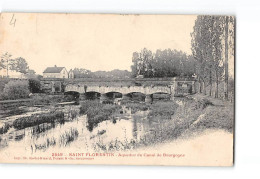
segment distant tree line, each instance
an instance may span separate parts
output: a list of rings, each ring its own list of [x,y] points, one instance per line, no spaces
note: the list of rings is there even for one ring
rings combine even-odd
[[[82,68],[74,68],[73,70],[74,74],[74,78],[130,78],[132,73],[126,70],[121,70],[117,69],[110,71],[100,71],[92,72],[89,70]]]
[[[150,50],[149,50],[145,48],[138,52],[134,52],[132,56],[132,60],[133,64],[131,67],[132,71],[132,77],[136,77],[139,75],[144,75],[142,76],[146,78],[161,77],[165,77],[188,76],[192,76],[195,72],[195,61],[193,57],[181,51],[174,50],[170,49],[161,50],[159,49],[154,53]]]

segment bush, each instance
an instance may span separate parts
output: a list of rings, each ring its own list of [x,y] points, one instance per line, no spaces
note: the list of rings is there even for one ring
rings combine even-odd
[[[153,116],[152,117],[156,116],[160,116],[165,117],[169,119],[171,118],[171,117],[175,112],[178,107],[178,103],[177,105],[176,103],[171,101],[165,102],[161,102],[157,101],[159,102],[153,103],[150,107],[151,111],[149,112],[149,116]]]
[[[133,114],[137,112],[138,111],[147,111],[149,109],[149,105],[142,103],[134,103],[128,102],[124,104],[126,108],[131,108],[131,113]]]
[[[53,123],[58,122],[62,124],[65,122],[64,117],[64,112],[60,111],[54,111],[49,113],[37,115],[36,114],[31,116],[24,117],[16,119],[13,123],[14,128],[17,129],[23,129],[25,128],[34,126],[39,125],[45,123]]]
[[[41,89],[41,85],[39,80],[37,79],[31,78],[33,79],[29,79],[29,89],[31,93],[38,93],[42,90],[39,89]]]
[[[5,85],[4,90],[5,98],[8,99],[15,99],[28,98],[29,96],[29,92],[30,94],[29,88],[28,81],[10,81]]]

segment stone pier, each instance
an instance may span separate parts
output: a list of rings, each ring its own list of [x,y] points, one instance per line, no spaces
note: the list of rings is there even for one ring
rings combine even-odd
[[[108,98],[106,94],[105,93],[101,93],[100,98],[100,103],[104,103],[103,102],[108,100]]]
[[[153,101],[153,95],[151,94],[147,94],[145,97],[145,103],[152,103]]]

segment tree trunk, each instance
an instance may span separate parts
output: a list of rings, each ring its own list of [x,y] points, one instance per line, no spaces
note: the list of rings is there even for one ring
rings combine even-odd
[[[203,88],[202,87],[204,95],[206,95],[206,91],[205,82],[203,80],[202,84]]]
[[[228,71],[228,28],[229,30],[228,25],[229,18],[230,17],[226,16],[225,21],[225,64],[224,62],[225,66],[225,86],[224,91],[225,99],[228,100],[228,74],[229,76]]]
[[[209,95],[212,96],[212,71],[210,69],[210,81],[209,79],[210,86],[210,90]]]
[[[8,70],[9,66],[9,59],[7,59],[7,67],[6,65],[7,69],[7,78],[9,78]]]
[[[215,94],[215,98],[218,98],[219,97],[218,92],[218,83],[219,85],[218,73],[216,69],[216,87]]]
[[[202,83],[200,78],[199,77],[198,82],[199,88],[198,86],[199,93],[202,93]]]

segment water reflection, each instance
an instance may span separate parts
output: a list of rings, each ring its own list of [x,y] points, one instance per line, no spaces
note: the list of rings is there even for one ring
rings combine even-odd
[[[112,119],[101,122],[92,130],[88,130],[87,125],[87,116],[83,115],[72,120],[67,120],[64,124],[52,123],[46,123],[20,130],[10,129],[8,133],[1,135],[0,144],[0,150],[10,150],[19,148],[19,150],[23,150],[32,153],[42,151],[65,148],[71,150],[75,149],[93,151],[116,150],[131,149],[140,141],[145,139],[148,134],[152,134],[155,138],[162,128],[162,124],[159,122],[159,118],[150,119],[148,116],[149,111],[139,111],[133,114],[130,109],[123,107],[122,112]]]

